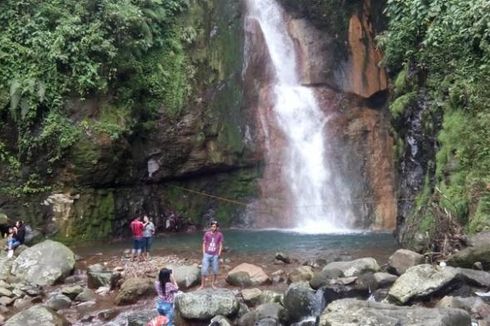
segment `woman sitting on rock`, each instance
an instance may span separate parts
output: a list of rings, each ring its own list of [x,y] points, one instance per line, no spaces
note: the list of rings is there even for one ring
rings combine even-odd
[[[156,304],[156,308],[160,315],[165,315],[168,319],[168,326],[173,326],[174,304],[175,293],[179,290],[176,282],[172,275],[172,269],[162,268],[159,273],[158,279],[155,283],[155,288],[158,296]]]

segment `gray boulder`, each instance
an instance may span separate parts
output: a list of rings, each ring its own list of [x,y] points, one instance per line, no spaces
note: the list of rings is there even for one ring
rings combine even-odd
[[[5,326],[27,326],[31,325],[40,326],[66,326],[71,325],[68,321],[51,309],[47,307],[41,305],[37,305],[16,314],[6,321]]]
[[[316,295],[315,291],[311,288],[307,282],[300,282],[296,283],[293,283],[289,286],[284,295],[284,307],[287,309],[289,318],[292,321],[298,321],[306,317],[317,315],[320,313],[322,298],[321,296]]]
[[[115,304],[120,305],[131,304],[137,302],[141,298],[146,297],[150,295],[155,295],[156,293],[154,286],[154,280],[147,278],[130,278],[125,281],[121,286],[121,288],[115,299]]]
[[[251,264],[246,263],[242,263],[234,268],[228,272],[226,279],[227,283],[237,286],[256,286],[271,282],[269,276],[265,273],[261,267]],[[246,285],[242,283],[249,283]]]
[[[376,272],[380,270],[380,268],[377,262],[374,258],[366,257],[368,258],[362,258],[351,261],[332,262],[326,265],[321,271],[326,271],[339,270],[342,272],[342,276],[347,277],[357,276],[363,273],[368,272]]]
[[[178,295],[175,300],[175,307],[182,317],[188,319],[208,320],[217,315],[229,316],[235,314],[239,308],[239,303],[232,291],[225,289],[203,289],[191,292]]]
[[[55,294],[48,299],[46,303],[46,306],[56,311],[63,309],[66,309],[70,307],[72,302],[70,298],[68,296],[61,294]]]
[[[459,267],[470,268],[477,262],[481,263],[481,265],[484,270],[490,270],[490,232],[483,232],[473,237],[470,242],[472,246],[466,248],[452,255],[448,259],[448,264],[452,266]]]
[[[143,310],[132,312],[127,315],[127,326],[146,326],[149,321],[157,316],[158,316],[158,312],[154,309],[149,309],[147,310]]]
[[[490,305],[484,302],[481,298],[477,297],[466,297],[468,298],[450,296],[446,296],[437,303],[437,307],[444,308],[455,308],[462,309],[468,312],[472,316],[478,319],[481,319],[490,316]]]
[[[199,284],[201,276],[201,269],[196,265],[187,265],[183,266],[175,266],[172,273],[180,289],[187,289],[195,285]]]
[[[370,302],[353,299],[343,299],[335,301],[328,305],[321,315],[319,325],[324,326],[375,326],[379,325],[388,326],[471,326],[471,319],[466,311],[459,309],[431,308],[415,307],[402,307],[389,304],[374,302]]]
[[[439,291],[448,285],[455,279],[457,275],[453,269],[429,265],[430,264],[422,264],[410,268],[395,281],[389,292],[389,299],[398,303],[404,304],[412,299],[417,298],[424,297],[433,293]]]
[[[337,278],[342,277],[343,273],[341,270],[337,269],[326,269],[328,270],[323,270],[315,273],[310,281],[310,286],[314,289],[319,289],[319,288],[324,286],[330,284],[332,280]]]
[[[288,284],[296,282],[306,282],[310,281],[313,277],[314,274],[311,266],[302,266],[295,268],[288,276]]]
[[[96,289],[100,287],[106,287],[113,288],[115,284],[118,277],[117,274],[103,266],[102,264],[95,264],[88,267],[87,272],[87,283],[88,287],[92,289]]]
[[[212,318],[209,324],[211,326],[231,326],[233,325],[230,320],[229,320],[224,316],[219,315]]]
[[[23,281],[42,286],[51,285],[69,275],[73,270],[75,263],[75,255],[68,247],[58,242],[50,240],[46,240],[25,250],[17,257],[12,266],[11,273]]]
[[[425,259],[423,255],[410,250],[404,249],[398,249],[394,254],[389,257],[388,264],[390,269],[399,275],[403,274],[407,269],[416,265],[423,264]]]
[[[490,272],[475,270],[464,268],[458,268],[446,267],[446,268],[454,271],[457,275],[459,279],[463,280],[466,284],[474,285],[480,287],[490,288]]]

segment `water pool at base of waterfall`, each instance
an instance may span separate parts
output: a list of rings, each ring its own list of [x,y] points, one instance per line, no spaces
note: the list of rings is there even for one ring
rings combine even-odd
[[[277,251],[302,259],[324,258],[328,260],[335,259],[343,259],[342,255],[354,258],[365,257],[374,257],[383,261],[397,249],[396,241],[391,233],[372,233],[320,234],[304,234],[290,231],[274,230],[255,230],[227,229],[222,231],[224,235],[225,256],[237,259],[249,259],[253,262],[266,262],[272,258]],[[194,233],[172,234],[161,234],[154,237],[151,251],[153,255],[167,255],[174,254],[180,257],[185,257],[194,259],[200,257],[201,251],[202,232]],[[125,249],[130,249],[132,245],[132,239],[127,239],[110,243],[106,242],[92,242],[80,245],[74,248],[75,252],[83,257],[94,256],[121,255]]]

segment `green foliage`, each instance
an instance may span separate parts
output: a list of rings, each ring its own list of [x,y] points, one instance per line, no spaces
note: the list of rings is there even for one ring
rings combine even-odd
[[[401,117],[406,108],[413,103],[416,98],[416,92],[412,92],[405,94],[397,98],[391,103],[389,108],[393,118],[395,120]]]
[[[414,90],[423,89],[432,105],[430,110],[443,112],[444,122],[438,137],[439,149],[436,158],[436,184],[442,196],[437,204],[466,224],[478,210],[480,216],[485,209],[475,210],[471,207],[484,207],[483,203],[478,204],[480,200],[484,200],[481,193],[474,193],[474,185],[480,182],[488,183],[490,179],[490,92],[490,13],[490,3],[486,0],[388,0],[386,13],[389,18],[389,29],[378,38],[385,53],[385,64],[393,75],[402,70],[395,82],[396,98],[391,107],[394,116],[398,115],[408,95],[412,96]],[[414,68],[417,88],[406,87],[407,75],[404,71],[409,66]],[[477,227],[471,226],[470,231],[476,231]],[[434,128],[429,122],[428,128]]]
[[[141,115],[141,111],[152,110],[148,106],[151,101],[169,104],[172,109],[182,106],[184,95],[181,87],[185,82],[184,62],[179,34],[176,30],[175,17],[187,7],[187,0],[99,0],[79,1],[73,0],[21,1],[8,0],[0,2],[0,23],[2,30],[0,39],[0,112],[7,112],[18,131],[18,152],[12,155],[25,159],[39,160],[40,153],[51,164],[59,160],[76,141],[84,127],[72,118],[66,107],[67,99],[95,97],[111,94],[114,105],[111,110],[133,110],[132,114]],[[107,133],[115,141],[132,126],[120,120],[114,123],[102,117],[101,121],[93,125],[98,132]],[[76,112],[77,116],[88,116],[90,113]]]

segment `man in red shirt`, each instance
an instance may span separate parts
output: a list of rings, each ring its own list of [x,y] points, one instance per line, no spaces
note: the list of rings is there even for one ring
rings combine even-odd
[[[134,261],[136,256],[140,261],[140,259],[142,250],[144,225],[141,220],[141,217],[137,216],[130,224],[130,228],[133,236],[133,246],[131,260]]]
[[[200,289],[206,286],[207,275],[211,274],[212,276],[211,284],[212,288],[215,288],[215,284],[219,270],[219,260],[223,247],[223,235],[218,229],[219,225],[218,222],[214,220],[210,222],[210,229],[205,233],[203,237],[202,248],[203,258],[202,262],[201,279],[201,284]],[[211,273],[208,272],[211,268]]]

